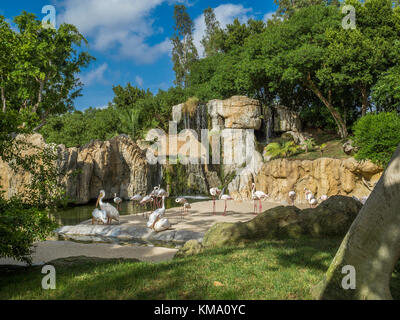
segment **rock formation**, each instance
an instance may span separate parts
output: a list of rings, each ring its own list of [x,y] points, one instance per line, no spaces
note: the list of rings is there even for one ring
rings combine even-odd
[[[266,211],[251,220],[244,223],[240,222],[234,223],[218,223],[212,226],[206,233],[201,244],[192,241],[186,244],[179,252],[177,256],[183,256],[195,254],[201,251],[201,248],[219,247],[227,245],[234,245],[264,239],[279,239],[307,237],[319,238],[324,237],[339,237],[344,236],[357,216],[362,207],[361,203],[349,197],[341,196],[334,196],[320,204],[317,208],[301,210],[293,206],[282,206],[273,208]]]
[[[264,163],[260,171],[254,178],[257,190],[261,190],[268,194],[272,199],[280,201],[287,201],[289,191],[294,190],[297,195],[296,201],[305,202],[304,193],[304,188],[310,189],[317,198],[323,195],[340,195],[355,196],[359,198],[369,195],[371,191],[369,187],[374,185],[379,179],[382,174],[383,169],[369,161],[359,162],[352,158],[344,159],[321,158],[314,160],[297,160],[277,159]],[[250,199],[251,193],[251,185],[252,179],[241,179],[238,183],[231,185],[230,191],[232,196],[236,199]]]
[[[109,141],[94,141],[81,148],[67,148],[62,145],[58,146],[58,167],[61,174],[60,179],[65,184],[68,199],[77,204],[84,204],[92,200],[96,199],[101,189],[105,189],[107,198],[113,197],[114,193],[125,199],[137,193],[144,193],[150,188],[148,184],[152,177],[150,167],[147,162],[143,151],[129,138],[125,136],[119,136]],[[24,193],[24,186],[30,182],[30,174],[26,172],[15,172],[5,163],[0,161],[0,183],[8,198],[14,195]],[[40,148],[45,147],[45,142],[42,136],[37,133],[26,138],[28,142]]]

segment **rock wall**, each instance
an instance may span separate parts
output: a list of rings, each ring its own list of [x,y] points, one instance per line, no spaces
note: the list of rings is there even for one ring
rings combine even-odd
[[[261,190],[267,193],[271,199],[279,201],[288,201],[288,191],[294,190],[297,195],[296,201],[305,202],[304,193],[304,188],[310,189],[317,198],[325,194],[329,196],[338,195],[355,196],[359,198],[369,195],[374,185],[382,175],[383,169],[368,161],[364,162],[358,162],[353,158],[343,159],[321,158],[316,160],[296,160],[278,159],[270,161],[264,164],[259,172],[254,178],[242,179],[230,188],[231,195],[236,199],[250,199],[251,195],[251,183],[255,181],[257,190]]]
[[[125,136],[119,136],[109,141],[95,141],[81,148],[67,148],[62,145],[58,146],[58,164],[61,174],[60,179],[65,184],[68,198],[73,202],[77,204],[84,204],[92,200],[96,199],[101,189],[105,189],[107,198],[112,198],[115,193],[125,199],[137,193],[146,193],[150,187],[147,182],[152,180],[152,174],[144,153],[131,139]],[[16,194],[21,194],[25,192],[24,187],[30,180],[30,174],[26,172],[19,172],[15,173],[8,165],[0,160],[0,185],[6,193],[6,197],[8,198]],[[27,137],[27,142],[39,147],[44,147],[45,143],[41,135],[37,134]]]

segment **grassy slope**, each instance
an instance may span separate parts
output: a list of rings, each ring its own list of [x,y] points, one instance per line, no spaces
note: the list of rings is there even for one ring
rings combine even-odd
[[[89,262],[71,265],[56,266],[57,278],[57,289],[46,291],[41,289],[42,276],[40,267],[10,272],[0,272],[0,299],[200,299],[311,299],[310,289],[321,280],[340,244],[341,239],[302,239],[304,240],[262,241],[243,247],[229,247],[208,250],[199,255],[157,264],[115,261]],[[393,297],[400,297],[400,278],[396,272],[391,283]],[[223,286],[215,286],[214,281],[220,282]]]
[[[320,152],[316,150],[305,153],[305,151],[301,150],[296,154],[289,157],[286,159],[293,160],[315,160],[319,158],[323,157],[339,159],[343,159],[351,157],[343,152],[342,146],[344,142],[335,134],[324,132],[318,132],[314,129],[311,133],[314,139],[317,147],[323,144],[327,144],[322,156]],[[279,142],[281,143],[285,141],[284,139],[279,137],[271,139],[271,142]],[[265,145],[260,146],[258,151],[262,153]]]
[[[57,289],[48,291],[40,289],[42,276],[39,268],[0,273],[0,299],[310,299],[310,288],[320,280],[330,263],[340,243],[340,240],[289,240],[285,241],[261,241],[245,247],[229,247],[208,250],[199,255],[156,264],[112,261],[96,263],[92,262],[65,266],[56,266],[57,276]],[[215,281],[221,282],[224,286],[214,286]]]

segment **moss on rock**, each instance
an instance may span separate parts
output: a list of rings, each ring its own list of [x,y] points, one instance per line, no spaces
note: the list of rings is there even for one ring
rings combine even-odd
[[[179,250],[174,257],[174,258],[178,258],[188,256],[194,255],[200,253],[202,249],[202,245],[196,240],[190,240],[186,242],[183,247],[179,249]]]
[[[349,197],[341,196],[334,196],[324,202],[316,208],[301,210],[293,206],[280,206],[267,210],[250,221],[244,223],[240,222],[236,223],[219,223],[210,228],[203,238],[203,247],[217,247],[228,245],[243,243],[254,240],[267,239],[299,238],[303,236],[309,236],[318,238],[328,236],[344,236],[360,210],[362,206],[359,202]]]

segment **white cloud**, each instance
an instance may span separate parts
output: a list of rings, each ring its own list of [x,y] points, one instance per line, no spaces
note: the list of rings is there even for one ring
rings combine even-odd
[[[241,23],[246,23],[250,17],[251,19],[250,11],[251,13],[252,9],[243,7],[243,5],[228,4],[224,4],[215,8],[214,11],[216,18],[220,22],[220,27],[224,28],[227,24],[231,24],[237,17]],[[201,41],[204,36],[206,28],[204,18],[204,13],[194,20],[195,31],[194,32],[194,42],[201,58],[204,54],[204,49],[202,45],[201,46]]]
[[[152,63],[162,55],[171,51],[171,46],[170,41],[165,40],[160,43],[153,45],[146,44],[146,39],[152,35],[161,32],[159,28],[153,30],[153,20],[150,16],[152,10],[167,0],[87,0],[83,1],[79,0],[65,0],[58,5],[64,9],[59,16],[59,21],[70,23],[76,25],[85,36],[94,38],[93,46],[96,50],[104,52],[113,50],[113,52],[120,56],[134,59],[137,63],[141,64]]]
[[[143,82],[144,84],[143,78],[139,77],[141,76],[136,76],[135,78],[135,82],[141,87],[143,87]]]
[[[81,76],[80,80],[83,81],[81,82],[87,86],[88,86],[94,83],[99,82],[103,82],[104,80],[104,74],[108,68],[108,64],[106,63],[104,63],[97,68]]]
[[[269,20],[273,18],[273,15],[277,12],[269,12],[264,15],[263,20],[264,22],[268,22],[266,21]]]
[[[102,105],[104,106],[97,106],[93,108],[103,110],[108,108],[110,106],[106,105]]]

